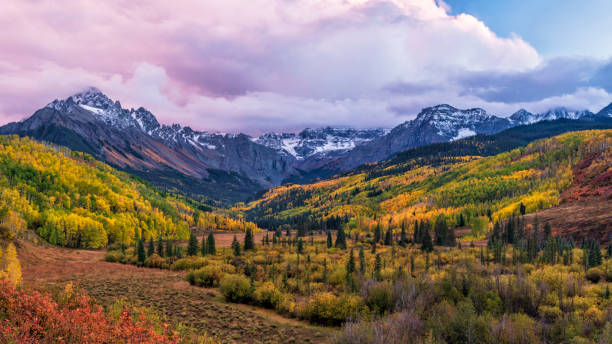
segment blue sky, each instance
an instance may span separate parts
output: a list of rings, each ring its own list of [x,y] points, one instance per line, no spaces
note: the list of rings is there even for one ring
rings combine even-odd
[[[451,14],[467,13],[473,15],[483,21],[489,28],[502,37],[509,37],[513,32],[517,34],[533,46],[544,56],[556,56],[581,55],[601,58],[612,56],[612,41],[609,37],[612,33],[612,25],[610,21],[612,10],[612,1],[608,0],[513,0],[445,0],[451,8]]]

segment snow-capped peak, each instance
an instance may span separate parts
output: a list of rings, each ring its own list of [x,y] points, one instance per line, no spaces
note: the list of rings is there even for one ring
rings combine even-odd
[[[426,108],[421,111],[413,121],[406,122],[403,126],[422,127],[426,126],[435,128],[438,135],[450,140],[470,136],[482,132],[486,133],[492,131],[494,127],[504,126],[506,120],[490,115],[485,110],[480,108],[476,108],[461,110],[446,104],[443,104]]]
[[[299,160],[302,160],[310,156],[317,154],[326,154],[332,152],[347,151],[363,143],[385,135],[389,131],[384,129],[371,129],[359,130],[351,128],[338,128],[327,127],[315,129],[307,128],[299,133],[267,133],[252,139],[255,142],[292,156]]]
[[[560,119],[571,119],[573,120],[582,118],[593,114],[587,110],[571,110],[563,107],[559,107],[550,109],[544,113],[534,114],[522,109],[513,114],[508,118],[516,125],[523,125],[530,124],[542,121],[548,121]]]

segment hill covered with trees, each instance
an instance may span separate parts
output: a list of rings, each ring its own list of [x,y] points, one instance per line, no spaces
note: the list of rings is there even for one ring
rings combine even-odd
[[[350,228],[367,233],[373,233],[375,228],[399,230],[418,221],[432,221],[441,214],[445,215],[452,226],[470,225],[485,229],[490,223],[507,219],[523,211],[529,213],[558,205],[561,201],[562,193],[574,185],[576,169],[587,162],[593,176],[607,173],[611,164],[612,130],[591,130],[571,133],[536,141],[528,145],[488,157],[469,155],[443,156],[433,161],[423,156],[397,158],[388,162],[351,174],[309,185],[287,185],[268,191],[262,198],[243,207],[248,217],[262,226],[275,229],[287,226],[295,226],[307,230],[313,228],[336,229],[348,223]]]
[[[191,226],[212,230],[243,230],[256,226],[241,219],[232,218],[224,214],[210,211],[211,209],[173,195],[159,192],[148,184],[126,173],[118,171],[93,159],[90,155],[55,146],[41,144],[29,139],[15,136],[0,136],[0,232],[4,238],[11,239],[31,228],[50,243],[69,247],[100,248],[113,243],[122,244],[132,244],[138,239],[188,239]]]

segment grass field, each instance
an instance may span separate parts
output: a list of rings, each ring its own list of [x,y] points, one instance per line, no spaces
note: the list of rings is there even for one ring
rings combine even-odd
[[[58,290],[70,282],[83,289],[100,304],[107,306],[124,297],[135,305],[150,307],[159,311],[173,324],[181,323],[189,327],[193,333],[205,333],[216,338],[222,343],[327,343],[333,330],[321,327],[315,327],[299,321],[282,317],[273,312],[246,305],[225,303],[216,289],[208,289],[190,286],[184,279],[184,273],[103,262],[104,252],[47,247],[36,245],[29,242],[21,241],[18,248],[23,274],[23,285],[28,288]]]

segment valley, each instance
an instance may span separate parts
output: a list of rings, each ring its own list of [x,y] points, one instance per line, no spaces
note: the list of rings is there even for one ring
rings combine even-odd
[[[192,198],[172,188],[158,188],[136,176],[96,160],[94,155],[14,135],[0,137],[0,230],[0,276],[3,295],[41,292],[62,307],[86,313],[84,303],[75,296],[85,292],[113,326],[117,314],[133,314],[134,325],[146,328],[141,342],[165,340],[184,343],[466,343],[561,343],[570,340],[604,344],[612,338],[612,302],[608,285],[612,279],[612,132],[607,118],[587,119],[594,114],[564,114],[565,118],[518,126],[489,135],[484,134],[411,148],[391,157],[306,184],[283,184],[228,206]],[[418,122],[440,110],[452,117],[454,107],[428,109]],[[487,120],[491,117],[474,109],[461,114]],[[16,318],[13,329],[41,320]],[[368,145],[379,138],[371,138],[352,149]],[[335,152],[337,160],[349,153]]]

